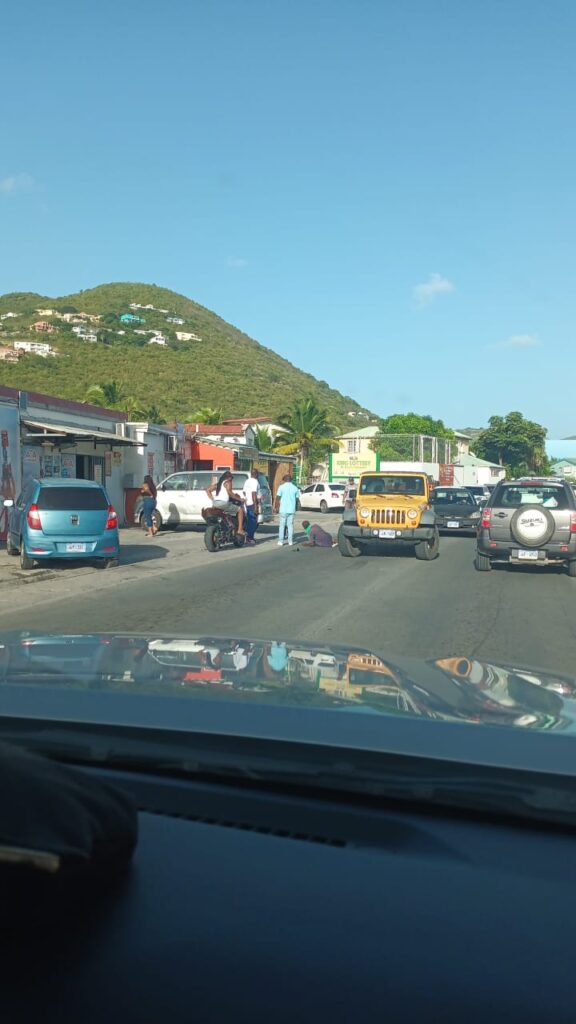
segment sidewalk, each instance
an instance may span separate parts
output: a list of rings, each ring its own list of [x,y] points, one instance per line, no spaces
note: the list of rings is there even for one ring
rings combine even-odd
[[[260,548],[276,544],[278,528],[277,521],[260,527],[256,535],[257,543],[255,547],[238,549],[227,547],[216,553],[209,553],[205,548],[203,528],[187,527],[177,530],[164,530],[152,538],[145,538],[143,532],[134,527],[120,527],[120,540],[121,546],[120,567],[104,571],[121,584],[126,571],[147,574],[153,566],[170,572],[183,568],[183,563],[191,567],[213,561],[215,565],[228,557],[249,557]],[[45,580],[57,581],[64,586],[79,577],[102,573],[103,569],[89,562],[64,561],[51,563],[31,570],[21,570],[18,557],[8,557],[3,542],[0,546],[0,593],[15,586],[27,586]],[[341,518],[337,513],[314,517],[329,531],[335,535]],[[298,513],[296,520],[295,538],[302,541],[301,520],[312,517],[310,513]]]

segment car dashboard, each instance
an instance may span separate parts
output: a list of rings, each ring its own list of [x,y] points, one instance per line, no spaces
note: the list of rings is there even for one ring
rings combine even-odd
[[[139,772],[82,769],[127,791],[139,807],[139,841],[131,867],[110,885],[68,886],[53,879],[19,879],[0,873],[3,924],[1,958],[3,1020],[11,1023],[44,1018],[88,1024],[105,1020],[149,1022],[232,1021],[431,1021],[456,1022],[573,1020],[570,956],[576,937],[571,895],[575,877],[575,836],[563,829],[510,825],[504,820],[337,796],[197,780],[163,778]]]

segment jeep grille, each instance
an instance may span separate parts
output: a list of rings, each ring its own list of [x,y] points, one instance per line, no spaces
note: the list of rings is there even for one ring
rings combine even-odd
[[[387,508],[385,509],[374,509],[371,513],[371,520],[372,524],[401,525],[406,525],[406,513],[404,510]]]

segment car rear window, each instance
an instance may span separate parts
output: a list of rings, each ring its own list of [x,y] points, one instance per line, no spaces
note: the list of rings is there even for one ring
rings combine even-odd
[[[470,492],[466,490],[443,491],[438,489],[433,492],[432,501],[435,504],[464,503],[473,503],[473,498]]]
[[[36,504],[40,510],[66,511],[83,510],[104,510],[108,508],[108,501],[103,491],[97,487],[92,488],[74,487],[52,487],[41,489]]]
[[[502,489],[500,496],[496,496],[494,505],[511,508],[518,508],[524,505],[541,505],[545,507],[566,510],[569,506],[567,495],[564,488],[546,486],[533,485],[529,486],[509,486]]]

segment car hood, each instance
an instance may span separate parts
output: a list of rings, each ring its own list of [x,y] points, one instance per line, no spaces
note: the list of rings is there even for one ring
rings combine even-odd
[[[47,635],[18,632],[0,635],[0,713],[5,713],[16,690],[36,689],[97,690],[115,694],[153,695],[184,700],[199,698],[211,701],[370,713],[375,715],[463,722],[478,725],[503,725],[521,729],[573,731],[576,720],[576,679],[517,664],[495,664],[464,655],[422,660],[385,655],[362,648],[315,645],[305,642],[240,637],[145,635],[135,634]]]

